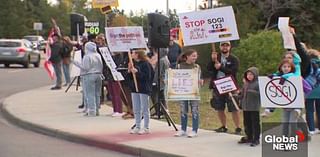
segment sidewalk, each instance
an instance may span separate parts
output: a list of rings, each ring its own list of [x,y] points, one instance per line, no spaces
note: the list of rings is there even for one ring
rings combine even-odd
[[[130,128],[134,123],[134,119],[124,120],[120,117],[106,116],[112,112],[112,108],[103,104],[99,117],[84,117],[82,113],[77,113],[77,107],[81,102],[81,93],[77,91],[72,86],[67,94],[63,90],[51,91],[48,86],[20,93],[11,96],[5,99],[3,105],[3,111],[6,118],[18,125],[34,131],[40,132],[51,136],[71,141],[109,149],[121,152],[144,157],[150,156],[154,157],[159,156],[184,156],[197,157],[220,156],[257,157],[261,156],[261,144],[256,147],[251,147],[247,145],[242,145],[236,144],[240,137],[236,135],[221,133],[200,129],[197,137],[193,138],[181,137],[173,137],[175,131],[173,127],[169,127],[167,123],[151,119],[150,122],[150,128],[151,134],[143,135],[135,135],[129,134]],[[309,156],[314,157],[319,156],[320,152],[320,135],[314,135],[309,143]],[[177,125],[178,129],[181,126]]]

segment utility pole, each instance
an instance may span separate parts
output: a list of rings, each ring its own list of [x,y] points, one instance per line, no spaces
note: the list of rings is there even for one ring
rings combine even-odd
[[[166,15],[169,16],[169,0],[166,0]]]

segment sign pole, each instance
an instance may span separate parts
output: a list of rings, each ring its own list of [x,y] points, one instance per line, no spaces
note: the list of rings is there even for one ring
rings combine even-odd
[[[136,74],[134,73],[132,73],[134,81],[136,92],[139,92],[137,83]],[[128,54],[129,60],[129,64],[132,66],[134,66],[132,59],[131,53],[129,50]]]
[[[235,107],[238,111],[240,110],[236,101],[231,92],[228,93],[228,94],[232,101]]]

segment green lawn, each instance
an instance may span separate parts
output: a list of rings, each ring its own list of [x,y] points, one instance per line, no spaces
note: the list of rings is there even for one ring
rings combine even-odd
[[[200,108],[200,127],[201,129],[212,130],[221,126],[220,122],[217,116],[217,112],[210,106],[210,102],[211,96],[212,98],[211,92],[208,88],[208,84],[206,83],[201,89],[201,100],[199,110]],[[169,101],[168,104],[169,108],[169,112],[172,118],[176,124],[180,124],[180,107],[177,101]],[[281,117],[281,110],[277,109],[270,117],[266,117],[262,118],[261,116],[261,120],[264,122],[279,122]],[[232,120],[231,113],[227,113],[227,122],[228,132],[230,133],[234,132],[235,129],[234,124]],[[188,124],[190,127],[192,123],[190,109],[189,111],[189,117]],[[242,113],[241,111],[241,126],[243,129]],[[263,109],[260,110],[263,111]]]

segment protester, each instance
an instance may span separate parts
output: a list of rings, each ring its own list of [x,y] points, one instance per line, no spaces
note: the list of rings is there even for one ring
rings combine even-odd
[[[52,64],[54,69],[56,78],[56,82],[55,86],[50,89],[52,90],[57,90],[61,89],[62,83],[62,74],[61,69],[62,63],[61,59],[62,61],[61,53],[62,55],[62,43],[60,41],[58,34],[54,34],[52,37],[53,42],[50,46],[51,50],[51,55],[49,59],[49,62],[50,60]]]
[[[236,77],[238,70],[239,64],[239,60],[235,55],[231,54],[231,43],[228,41],[223,41],[225,42],[220,42],[220,47],[221,53],[212,52],[211,59],[207,66],[207,69],[211,77],[209,88],[212,89],[212,93],[213,97],[211,105],[217,112],[218,110],[218,117],[220,121],[222,126],[220,128],[214,129],[217,132],[226,132],[228,131],[226,121],[225,107],[227,106],[229,112],[232,112],[232,115],[233,121],[236,127],[235,132],[236,134],[240,134],[242,130],[240,127],[240,113],[234,105],[228,95],[229,94],[219,95],[218,91],[213,82],[215,80],[226,76],[230,76],[231,75],[236,81]]]
[[[176,66],[178,57],[181,53],[181,47],[175,42],[173,38],[170,38],[169,45],[168,60],[169,58],[170,64],[170,68],[175,68]]]
[[[180,102],[181,122],[181,130],[176,133],[175,135],[176,137],[187,136],[191,138],[197,136],[199,125],[199,107],[200,101],[198,100],[184,100]],[[177,69],[196,69],[198,70],[198,74],[199,75],[195,76],[199,78],[199,85],[201,85],[202,86],[204,82],[202,78],[201,77],[201,69],[199,65],[195,63],[197,59],[198,55],[196,50],[190,49],[188,49],[183,53],[179,59],[180,60],[178,61],[182,63],[177,64]],[[189,105],[190,105],[192,116],[192,131],[187,135],[187,131],[188,111]]]
[[[100,102],[101,86],[103,76],[102,75],[102,70],[103,66],[101,57],[97,52],[97,47],[95,43],[91,42],[87,42],[85,45],[85,50],[86,54],[83,59],[82,63],[76,62],[76,61],[73,63],[85,72],[81,75],[84,77],[85,91],[85,98],[88,106],[86,107],[88,108],[87,112],[84,116],[98,116],[99,112],[98,111]]]
[[[129,63],[128,70],[128,72],[133,74],[136,78],[136,81],[138,89],[135,88],[135,83],[132,75],[130,75],[131,80],[131,89],[132,93],[131,93],[133,105],[133,109],[135,120],[135,124],[136,126],[129,132],[132,134],[146,134],[150,133],[149,126],[150,115],[149,106],[149,98],[151,94],[152,90],[152,82],[154,75],[154,73],[152,67],[148,61],[147,57],[144,50],[137,50],[132,52],[132,58],[135,60],[134,65],[131,63]],[[144,128],[142,130],[141,125],[141,121],[143,115],[144,124]]]
[[[306,96],[306,105],[305,103],[306,111],[306,120],[308,125],[309,131],[310,134],[312,135],[318,133],[319,133],[320,127],[320,87],[316,87],[318,88],[313,89],[311,93]],[[317,50],[313,49],[309,49],[308,51],[308,55],[311,57],[312,62],[316,63],[318,66],[319,69],[320,65],[320,52]],[[314,113],[316,110],[317,124],[317,131],[315,127]]]
[[[255,67],[250,67],[244,74],[244,82],[243,87],[241,91],[240,98],[240,103],[242,107],[243,113],[243,120],[245,132],[246,136],[241,138],[239,142],[237,143],[251,143],[250,146],[254,146],[259,145],[260,141],[260,134],[261,130],[260,123],[260,117],[259,113],[260,107],[260,96],[259,92],[258,75],[259,77],[258,69]]]
[[[63,38],[62,55],[61,53],[62,59],[62,65],[65,81],[64,87],[65,86],[66,86],[70,84],[71,83],[70,72],[70,65],[71,57],[71,53],[73,49],[73,44],[71,40],[68,36],[64,36]]]
[[[154,69],[155,73],[154,80],[153,78],[152,94],[151,98],[154,105],[155,113],[152,115],[159,118],[158,116],[160,116],[164,114],[163,112],[168,112],[168,109],[167,104],[165,98],[164,91],[165,81],[164,83],[166,70],[170,67],[170,63],[167,57],[168,49],[166,48],[159,48],[161,49],[157,49],[161,52],[156,52],[158,51],[154,49],[152,59],[155,61],[151,63]],[[157,106],[161,104],[160,103],[162,104],[166,111],[162,111],[162,108],[159,106]],[[158,56],[160,53],[160,60],[159,65],[161,66],[158,66]],[[158,79],[160,79],[160,85],[158,88]],[[160,71],[160,77],[158,77],[158,71]],[[160,90],[158,89],[160,86]]]

